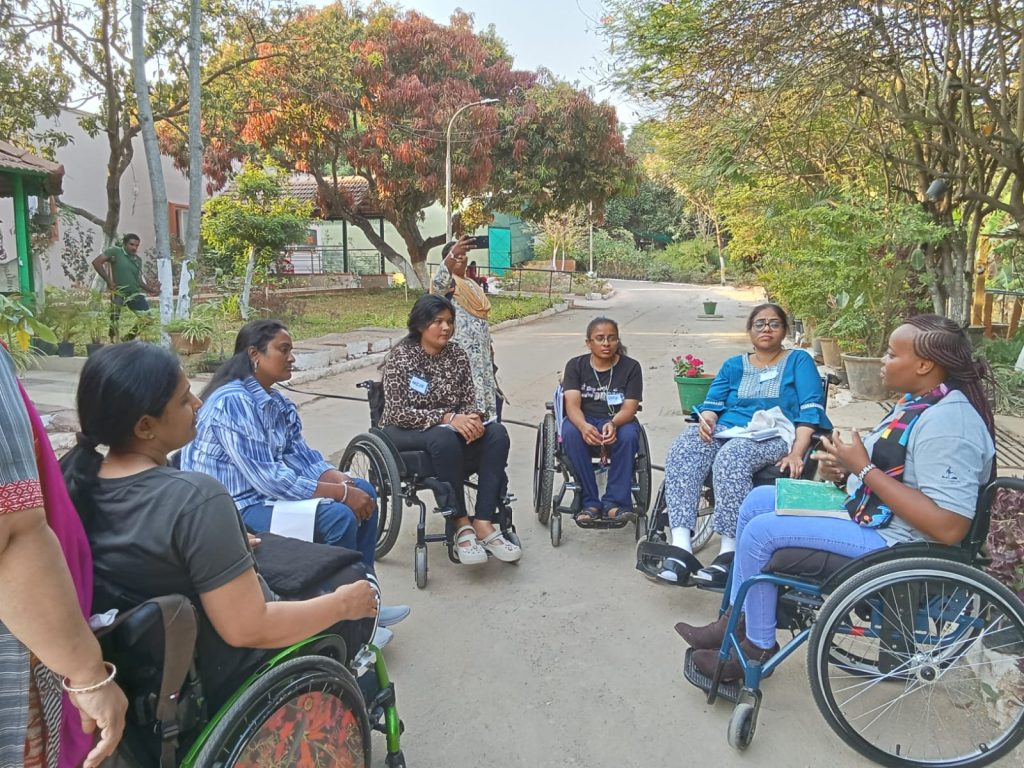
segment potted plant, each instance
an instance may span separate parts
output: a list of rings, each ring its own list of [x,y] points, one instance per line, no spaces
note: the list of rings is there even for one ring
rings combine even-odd
[[[214,325],[208,313],[198,308],[188,317],[175,319],[164,328],[170,336],[172,348],[180,354],[190,355],[204,352],[208,349],[214,333]]]
[[[47,291],[45,297],[46,303],[44,313],[46,319],[53,329],[57,337],[57,354],[61,357],[73,357],[75,352],[75,346],[72,338],[81,325],[85,311],[86,305],[74,291],[68,289],[54,288]]]
[[[33,340],[40,340],[51,344],[57,341],[53,331],[32,312],[30,308],[21,302],[19,295],[9,296],[0,293],[0,335],[6,343],[17,370],[21,371],[32,365],[38,353],[32,346]]]
[[[87,308],[82,321],[83,328],[91,340],[86,345],[87,356],[90,356],[104,345],[104,338],[110,333],[111,315],[107,297],[103,292],[91,291]]]
[[[704,401],[714,377],[713,375],[704,372],[704,361],[690,354],[683,356],[677,355],[672,359],[679,398],[681,407],[684,413],[690,413],[693,408]]]

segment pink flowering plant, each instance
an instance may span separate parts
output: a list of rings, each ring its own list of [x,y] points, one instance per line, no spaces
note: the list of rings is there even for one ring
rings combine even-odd
[[[673,363],[676,377],[696,378],[704,375],[704,361],[690,354],[683,356],[676,355],[673,359]]]

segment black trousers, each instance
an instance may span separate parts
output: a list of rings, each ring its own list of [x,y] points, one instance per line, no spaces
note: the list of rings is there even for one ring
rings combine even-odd
[[[425,430],[404,429],[396,426],[386,426],[383,430],[399,451],[423,450],[430,454],[436,477],[451,486],[454,496],[453,501],[458,510],[458,517],[467,516],[463,486],[466,475],[475,471],[478,475],[478,486],[474,517],[483,521],[493,521],[501,492],[505,483],[505,472],[510,446],[508,434],[503,424],[493,422],[486,425],[484,436],[468,444],[454,429],[438,425]],[[442,506],[446,503],[439,499]]]

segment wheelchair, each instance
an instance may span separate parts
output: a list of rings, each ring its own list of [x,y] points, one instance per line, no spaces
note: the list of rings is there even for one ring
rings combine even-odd
[[[580,510],[582,502],[579,484],[570,461],[562,449],[561,436],[561,425],[564,418],[563,397],[561,386],[556,389],[553,401],[546,402],[546,414],[537,429],[533,478],[533,500],[535,512],[540,523],[549,527],[550,539],[553,548],[561,544],[563,514],[573,515]],[[645,529],[651,494],[651,464],[649,443],[645,429],[639,422],[639,446],[634,462],[631,490],[636,516],[634,522],[636,540]],[[631,521],[600,518],[580,527],[606,529],[624,528]],[[597,448],[591,448],[592,463],[598,476],[607,472],[607,467],[603,465]],[[556,471],[562,475],[562,485],[554,496],[554,479]],[[563,504],[566,494],[572,492],[571,504]]]
[[[740,606],[752,585],[768,582],[779,587],[777,627],[790,630],[793,638],[764,663],[748,661],[740,651],[737,625],[740,611],[732,611],[714,677],[708,678],[693,665],[691,648],[684,657],[684,677],[707,694],[709,704],[721,698],[735,704],[726,734],[729,745],[744,751],[754,738],[762,696],[760,682],[806,641],[807,672],[813,697],[820,713],[839,738],[864,757],[885,766],[975,767],[987,765],[1010,753],[1024,738],[1024,604],[1012,591],[979,569],[990,561],[981,551],[987,536],[991,503],[998,488],[1024,491],[1024,479],[997,478],[980,493],[977,512],[965,539],[956,547],[924,542],[899,544],[853,559],[817,550],[794,548],[778,550],[763,572],[745,581],[737,595]],[[742,683],[724,683],[719,679],[730,652],[738,655],[745,674]],[[728,587],[721,611],[728,606]]]
[[[403,505],[418,508],[417,535],[414,556],[414,577],[417,588],[425,588],[428,580],[427,543],[445,542],[450,562],[460,564],[456,549],[454,524],[451,516],[446,516],[444,533],[426,533],[427,506],[419,497],[420,492],[426,490],[433,492],[436,498],[446,498],[452,494],[451,486],[436,478],[430,455],[425,451],[399,451],[378,424],[385,408],[383,388],[379,381],[367,380],[356,385],[367,390],[371,426],[369,431],[353,438],[345,449],[339,464],[340,471],[365,478],[378,493],[378,530],[376,557],[382,558],[392,550],[400,531]],[[519,546],[520,541],[512,520],[512,502],[516,499],[507,492],[507,475],[504,479],[494,522],[506,538]],[[466,508],[470,510],[475,506],[477,483],[471,479],[477,469],[468,466],[464,487]]]
[[[643,532],[638,529],[637,561],[636,568],[654,581],[675,586],[690,586],[685,582],[664,580],[659,574],[665,569],[664,560],[676,556],[675,549],[668,542],[669,521],[664,480],[658,490]],[[702,486],[692,538],[692,550],[694,555],[705,547],[713,535],[713,519],[715,508],[715,499],[710,470]],[[813,479],[817,470],[817,461],[811,458],[823,437],[829,437],[830,433],[826,431],[815,431],[804,457],[804,466],[800,478],[808,480]],[[784,475],[776,465],[768,465],[753,475],[753,486],[773,485]],[[832,373],[821,378],[827,402],[828,385],[837,385],[841,380]],[[684,421],[688,424],[698,424],[697,414],[690,414]],[[697,584],[698,588],[721,592],[720,587]]]
[[[387,746],[386,766],[403,768],[406,764],[399,740],[404,727],[397,714],[394,690],[381,651],[369,643],[350,659],[342,637],[326,632],[277,652],[234,650],[262,660],[228,699],[213,712],[201,673],[199,649],[210,650],[212,640],[226,648],[191,600],[179,594],[147,600],[118,615],[113,624],[96,631],[106,658],[118,666],[118,681],[129,701],[125,734],[114,756],[103,765],[119,768],[246,768],[272,765],[293,768],[316,765],[370,766],[372,730],[385,733]]]

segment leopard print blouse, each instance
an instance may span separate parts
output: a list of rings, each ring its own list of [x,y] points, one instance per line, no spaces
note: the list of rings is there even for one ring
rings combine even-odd
[[[436,355],[428,355],[417,342],[403,341],[392,350],[383,364],[383,384],[385,403],[380,425],[422,430],[440,424],[446,413],[467,414],[480,413],[476,405],[475,393],[468,356],[457,342],[451,341]]]

